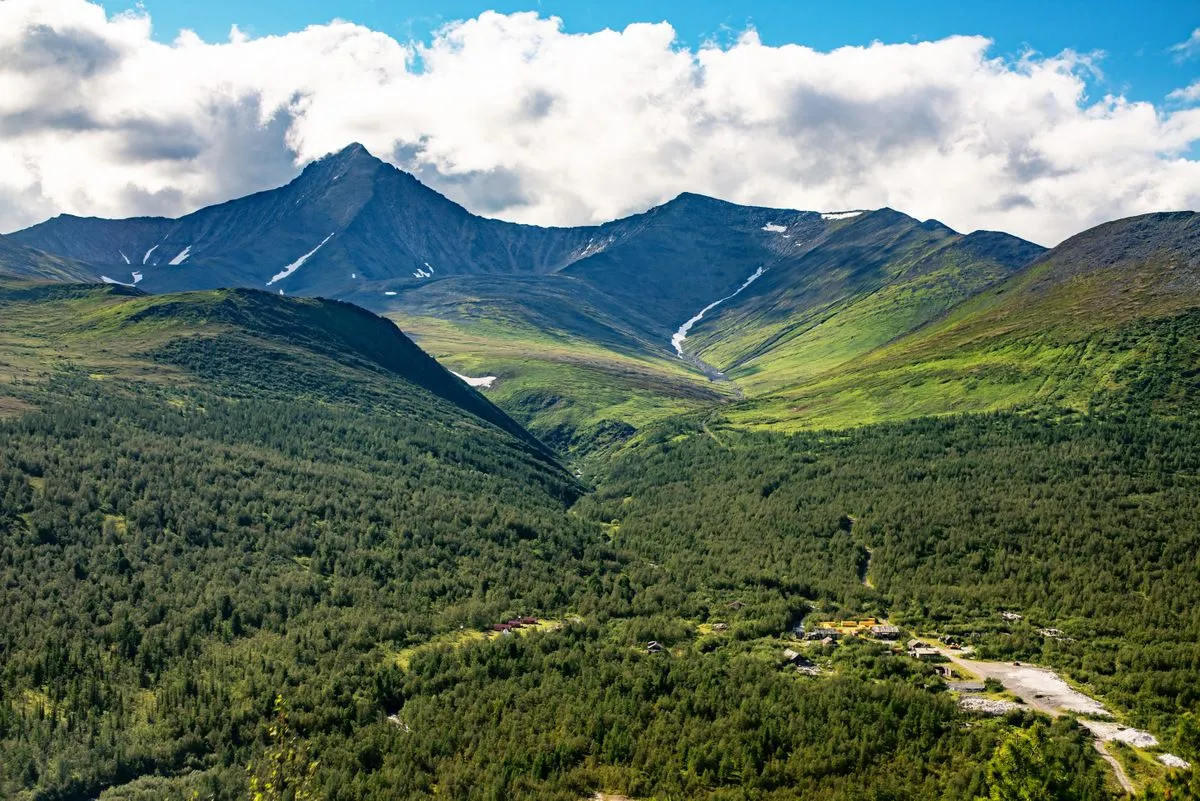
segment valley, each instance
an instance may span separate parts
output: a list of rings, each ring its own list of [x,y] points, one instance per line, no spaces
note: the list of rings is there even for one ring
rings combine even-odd
[[[296,797],[351,799],[812,798],[985,798],[1008,782],[1035,781],[1049,799],[1159,798],[1194,780],[1200,707],[1200,506],[1200,214],[1146,214],[1090,229],[1049,250],[1000,232],[963,233],[889,209],[823,213],[742,206],[689,193],[640,214],[587,228],[534,228],[477,217],[354,145],[311,164],[289,185],[171,219],[98,220],[63,216],[0,239],[0,795],[30,801],[236,800],[274,776]],[[826,620],[886,619],[907,636],[933,632],[971,648],[939,652],[961,674],[951,679],[925,654],[867,636],[799,639]],[[998,679],[983,691],[952,686],[967,679]]]

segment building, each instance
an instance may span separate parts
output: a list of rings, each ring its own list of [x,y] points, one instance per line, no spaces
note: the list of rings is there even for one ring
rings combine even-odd
[[[810,641],[818,641],[826,639],[836,640],[841,636],[841,632],[833,628],[820,627],[808,632],[804,635],[804,639]]]
[[[873,637],[883,640],[898,640],[900,635],[900,629],[894,625],[886,624],[877,624],[870,627],[870,632]]]
[[[658,641],[650,641],[646,647],[647,654],[654,654],[663,652],[664,648]]]
[[[1008,611],[1004,611],[999,614],[1004,620],[1012,622],[1015,621],[1019,621],[1023,619],[1022,615],[1014,612]]]
[[[907,652],[910,657],[924,661],[934,661],[943,657],[939,650],[926,644],[920,640],[912,639],[907,644]]]

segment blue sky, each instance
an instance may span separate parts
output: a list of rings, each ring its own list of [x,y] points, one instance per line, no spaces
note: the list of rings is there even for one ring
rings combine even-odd
[[[561,17],[568,32],[591,32],[607,28],[619,29],[632,22],[671,22],[683,43],[693,46],[707,39],[726,37],[752,24],[766,45],[797,43],[821,50],[880,41],[890,43],[936,39],[955,34],[980,34],[995,40],[994,55],[1014,57],[1031,48],[1049,56],[1065,49],[1106,54],[1100,64],[1103,77],[1090,86],[1095,95],[1121,94],[1130,99],[1161,103],[1169,92],[1200,78],[1200,59],[1179,62],[1169,48],[1184,41],[1200,24],[1200,4],[1195,0],[1145,0],[1138,2],[1059,0],[929,0],[920,3],[866,0],[851,4],[805,0],[746,0],[737,4],[707,0],[613,0],[598,2],[551,0],[516,2],[393,2],[389,0],[271,0],[249,3],[239,0],[142,0],[141,4],[154,18],[156,39],[171,41],[181,28],[191,28],[207,41],[223,40],[234,23],[251,35],[282,34],[340,17],[387,33],[398,39],[427,39],[430,31],[449,21],[474,17],[488,9],[502,12],[531,11]]]

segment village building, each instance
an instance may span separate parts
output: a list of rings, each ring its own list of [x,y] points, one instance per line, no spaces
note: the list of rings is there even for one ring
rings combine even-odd
[[[888,624],[875,624],[870,629],[870,633],[874,638],[884,640],[898,640],[900,636],[900,629],[896,626]]]
[[[818,641],[828,639],[836,640],[841,636],[841,632],[833,628],[820,627],[806,633],[804,639],[810,641]]]
[[[924,661],[934,661],[943,657],[936,648],[930,646],[919,640],[913,639],[908,642],[907,647],[908,655],[913,658]]]
[[[651,641],[647,643],[646,650],[647,654],[654,654],[663,652],[664,648],[658,641]]]

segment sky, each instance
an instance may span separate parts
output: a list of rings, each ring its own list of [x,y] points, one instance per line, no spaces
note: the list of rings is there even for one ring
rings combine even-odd
[[[750,204],[826,211],[890,206],[923,219],[934,217],[959,230],[1002,229],[1047,245],[1105,220],[1156,210],[1200,207],[1200,7],[1191,2],[856,2],[626,2],[414,2],[295,0],[290,2],[3,0],[0,9],[0,231],[15,230],[59,213],[103,216],[172,215],[284,183],[309,161],[355,140],[477,213],[527,223],[563,225],[594,223],[637,212],[689,190]]]

